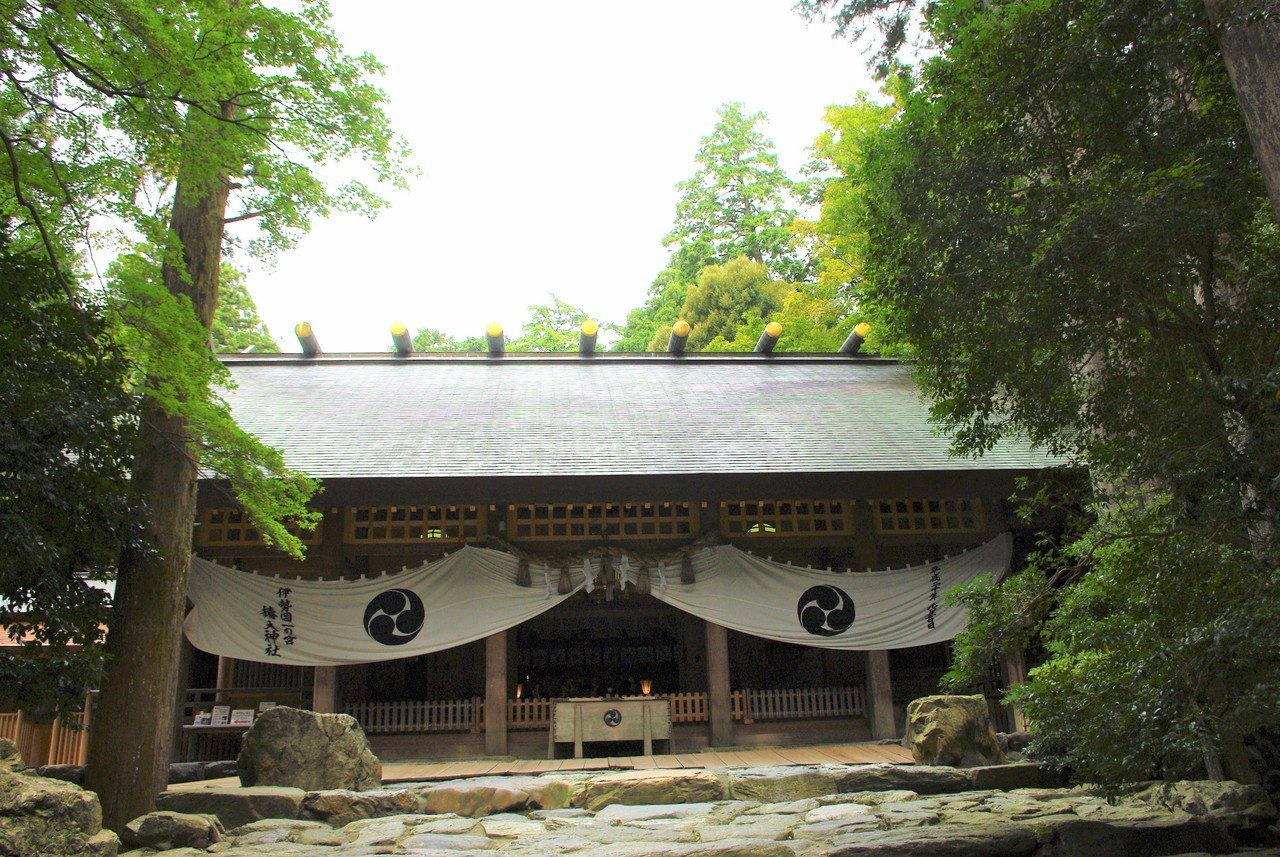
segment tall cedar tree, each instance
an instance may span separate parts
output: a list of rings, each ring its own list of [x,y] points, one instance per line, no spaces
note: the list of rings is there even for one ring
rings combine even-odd
[[[740,257],[765,265],[770,275],[780,280],[799,281],[811,274],[807,254],[792,240],[791,225],[796,218],[793,196],[795,185],[779,166],[773,142],[758,128],[768,120],[764,113],[748,113],[742,103],[732,102],[720,106],[712,132],[702,139],[695,159],[699,166],[693,176],[677,185],[681,195],[676,207],[676,222],[662,241],[671,254],[668,264],[655,278],[645,305],[630,312],[616,351],[656,350],[664,347],[671,325],[677,320],[689,288],[695,285],[708,265],[722,265]]]

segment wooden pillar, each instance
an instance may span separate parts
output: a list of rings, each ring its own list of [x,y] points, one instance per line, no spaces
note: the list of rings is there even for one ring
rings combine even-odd
[[[234,686],[234,678],[236,659],[225,656],[218,656],[217,673],[215,684],[216,689],[215,702],[222,703],[227,702],[227,695],[226,690]]]
[[[1010,688],[1027,681],[1027,671],[1024,652],[1020,648],[1001,657],[1001,673],[1006,688]],[[1009,704],[1008,709],[1010,728],[1014,731],[1027,731],[1027,722],[1025,714],[1019,706]]]
[[[727,636],[727,631],[724,627],[705,621],[706,641],[706,655],[710,747],[724,747],[733,745],[733,723]]]
[[[866,673],[868,717],[872,739],[895,738],[898,734],[892,704],[892,690],[888,650],[874,650],[866,652]]]
[[[508,692],[507,660],[507,633],[503,631],[487,637],[485,641],[485,695],[484,710],[485,732],[485,754],[490,755],[506,755],[508,745],[506,715]]]
[[[337,684],[337,666],[316,666],[314,670],[312,701],[312,710],[318,713],[338,713]]]

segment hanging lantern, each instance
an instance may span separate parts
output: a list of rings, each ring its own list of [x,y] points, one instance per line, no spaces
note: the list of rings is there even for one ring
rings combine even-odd
[[[525,587],[532,587],[529,563],[527,559],[522,558],[518,561],[516,577],[516,582],[518,586]]]
[[[562,595],[568,595],[572,589],[572,584],[569,570],[567,566],[561,568],[558,583],[558,593]]]
[[[650,594],[651,589],[650,584],[649,572],[646,566],[641,568],[636,577],[634,588],[638,594],[646,595]]]
[[[686,553],[683,557],[681,569],[681,584],[694,584],[696,580],[692,561],[690,555]]]

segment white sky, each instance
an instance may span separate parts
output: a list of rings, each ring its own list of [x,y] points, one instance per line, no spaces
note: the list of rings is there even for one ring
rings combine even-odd
[[[693,174],[699,140],[711,131],[719,104],[736,100],[770,117],[764,132],[776,142],[783,169],[796,178],[828,105],[849,102],[858,90],[873,91],[860,49],[831,38],[829,26],[808,24],[783,0],[661,0],[626,4],[579,0],[393,3],[388,0],[331,0],[335,28],[350,52],[370,51],[389,67],[383,81],[395,127],[410,141],[423,174],[374,221],[342,216],[317,222],[297,248],[280,256],[274,271],[248,267],[248,285],[267,324],[286,352],[300,350],[291,330],[297,321],[310,321],[325,352],[387,350],[391,322],[442,330],[456,337],[481,334],[489,321],[500,321],[510,338],[518,335],[532,303],[548,303],[550,292],[608,322],[623,322],[668,258],[660,240],[673,223],[677,183]]]

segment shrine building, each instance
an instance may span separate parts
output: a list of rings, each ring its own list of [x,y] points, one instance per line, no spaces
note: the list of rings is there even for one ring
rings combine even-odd
[[[941,593],[956,583],[1007,571],[1025,541],[1010,513],[1017,480],[1053,464],[1043,452],[1007,441],[979,459],[952,457],[905,363],[858,354],[595,353],[585,339],[579,354],[511,354],[495,342],[487,354],[412,353],[407,349],[379,354],[245,354],[223,356],[236,385],[227,397],[239,425],[283,452],[288,465],[322,480],[313,505],[323,516],[300,562],[267,547],[216,479],[201,480],[194,543],[185,724],[218,701],[241,707],[272,702],[354,714],[384,759],[541,753],[546,746],[552,699],[660,697],[671,701],[672,752],[791,741],[858,740],[899,735],[907,701],[936,690],[964,611],[946,605]],[[183,753],[225,758],[226,748],[195,746],[188,734]],[[1018,680],[1021,666],[1010,661],[1004,681]]]

